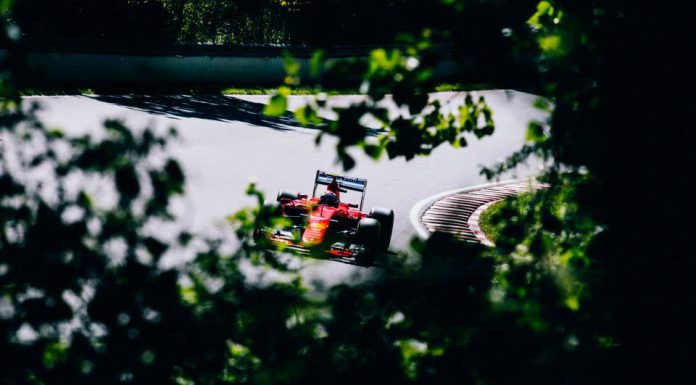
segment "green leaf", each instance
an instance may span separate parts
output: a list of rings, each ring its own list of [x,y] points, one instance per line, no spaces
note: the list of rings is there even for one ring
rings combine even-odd
[[[307,108],[308,107],[305,106],[297,108],[294,113],[295,117],[295,118],[301,125],[305,126],[309,125],[309,122],[306,116],[307,112]]]
[[[324,59],[324,50],[318,50],[313,52],[310,62],[310,75],[313,77],[318,77],[321,73],[323,67]]]
[[[384,146],[380,145],[375,145],[365,144],[364,146],[364,150],[367,155],[376,160],[378,160],[381,156],[384,151]]]
[[[54,128],[47,131],[47,135],[49,138],[56,139],[64,138],[65,136],[64,132],[61,130],[57,128]]]
[[[527,24],[531,26],[536,29],[539,29],[543,27],[541,20],[542,16],[548,15],[553,12],[553,7],[549,1],[540,1],[537,5],[537,11],[527,20]]]
[[[296,109],[294,113],[295,117],[300,124],[304,126],[307,126],[319,124],[321,121],[317,114],[316,110],[309,106],[303,106]]]
[[[178,193],[177,194],[183,193],[184,187],[185,177],[183,172],[178,162],[174,160],[170,159],[167,163],[165,167],[165,171],[169,179],[169,193],[172,194]]]
[[[287,74],[287,75],[292,76],[297,76],[299,73],[300,67],[300,63],[293,58],[292,56],[287,53],[286,53],[284,57],[284,67]]]
[[[82,191],[78,194],[77,202],[79,206],[87,209],[90,210],[93,208],[93,200],[86,192]]]
[[[128,164],[116,170],[115,175],[115,181],[116,187],[121,196],[121,200],[123,204],[129,203],[139,195],[140,191],[140,185],[136,170],[132,165]]]
[[[526,138],[527,142],[528,141],[539,143],[544,141],[545,139],[543,127],[539,122],[533,122],[535,121],[529,123]]]
[[[342,164],[345,171],[348,171],[355,167],[356,163],[356,162],[351,156],[346,153],[341,153],[343,154],[339,154],[339,160]]]
[[[67,357],[67,353],[68,347],[64,343],[58,342],[53,342],[45,347],[43,352],[42,359],[43,363],[46,368],[52,368],[58,363],[65,361]]]
[[[540,109],[540,110],[550,112],[551,110],[551,106],[549,102],[544,98],[540,97],[535,100],[533,104],[535,108]]]
[[[492,125],[486,125],[475,130],[474,133],[479,139],[488,136],[492,135],[494,132],[495,127]]]
[[[575,296],[570,296],[565,300],[565,304],[570,310],[574,311],[578,311],[580,306],[578,298]]]
[[[270,102],[264,107],[263,114],[270,116],[281,116],[286,112],[287,108],[287,100],[286,96],[280,94],[276,94],[271,97]]]
[[[11,10],[14,3],[14,0],[0,0],[0,15],[6,16],[10,11]]]
[[[538,42],[540,49],[546,53],[561,53],[562,40],[560,35],[549,35],[538,38]]]

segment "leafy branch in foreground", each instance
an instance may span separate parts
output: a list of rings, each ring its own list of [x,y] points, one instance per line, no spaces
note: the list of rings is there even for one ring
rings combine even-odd
[[[687,61],[669,59],[689,51],[679,46],[691,25],[677,22],[692,11],[680,3],[657,7],[636,2],[572,2],[540,1],[529,24],[532,38],[514,49],[516,55],[532,57],[538,71],[531,79],[554,101],[548,137],[542,124],[532,126],[526,152],[491,173],[508,169],[533,153],[553,163],[541,179],[553,187],[538,194],[516,200],[500,213],[505,222],[495,249],[487,250],[436,233],[427,242],[414,241],[410,264],[397,264],[361,283],[308,290],[299,278],[284,282],[250,282],[243,273],[244,259],[224,251],[224,240],[205,241],[184,233],[167,241],[149,233],[144,215],[148,207],[166,223],[169,217],[152,194],[158,182],[169,199],[178,194],[181,186],[175,167],[144,155],[158,143],[112,122],[103,139],[74,139],[43,128],[20,112],[18,100],[4,100],[0,120],[4,142],[0,168],[0,291],[0,365],[4,383],[126,382],[141,383],[371,383],[442,384],[579,383],[680,383],[692,370],[692,271],[693,225],[674,226],[667,231],[645,224],[645,202],[655,202],[657,185],[662,201],[682,203],[679,210],[651,212],[652,222],[683,224],[693,211],[692,189],[663,187],[677,183],[669,171],[687,176],[694,172],[693,133],[687,129],[689,90],[682,75],[691,71]],[[364,90],[366,102],[341,110],[333,131],[348,147],[381,148],[406,157],[423,152],[417,121],[430,102],[415,90],[424,58],[384,51],[375,55]],[[193,261],[179,269],[155,266],[154,261],[176,244],[189,245]],[[72,171],[94,177],[114,194],[105,207],[86,183],[60,181]],[[378,104],[390,90],[410,83],[394,101],[403,108],[393,117]],[[394,133],[387,143],[373,143],[364,138],[371,128]],[[243,241],[260,211],[239,215]],[[473,1],[446,1],[465,12]],[[368,111],[374,112],[375,128],[361,121]],[[502,35],[526,37],[514,25]],[[645,89],[660,97],[646,98]],[[656,148],[669,149],[653,157]],[[406,110],[404,99],[415,106]],[[311,111],[304,120],[315,121]]]
[[[306,290],[299,279],[271,284],[249,280],[239,268],[252,251],[227,253],[229,240],[204,238],[181,229],[171,203],[184,192],[184,175],[178,163],[167,155],[166,143],[175,137],[174,132],[128,128],[119,121],[109,120],[89,135],[74,136],[46,127],[35,118],[36,108],[6,100],[1,113],[0,192],[0,349],[3,384],[84,382],[115,383],[186,383],[255,382],[283,349],[301,350],[297,343],[313,340],[313,304],[305,298]],[[298,320],[290,331],[285,323],[299,317],[307,320],[308,327]]]
[[[433,75],[437,62],[432,58],[434,49],[429,41],[430,33],[426,31],[421,38],[414,40],[405,50],[395,49],[375,49],[366,62],[324,64],[328,72],[324,77],[332,77],[331,73],[361,73],[362,83],[360,87],[361,98],[347,106],[336,106],[322,93],[294,111],[297,121],[303,125],[319,128],[321,132],[316,140],[319,144],[324,133],[337,137],[337,160],[347,171],[355,166],[355,161],[347,150],[352,147],[360,147],[370,158],[379,159],[385,152],[390,159],[402,156],[408,160],[418,156],[429,154],[444,142],[460,148],[468,145],[465,135],[470,134],[478,138],[491,135],[494,131],[493,113],[482,95],[476,98],[468,93],[461,104],[460,98],[432,97],[426,91],[434,88],[435,81]],[[284,114],[287,108],[287,98],[291,92],[292,87],[299,84],[299,63],[286,58],[287,83],[275,93],[264,111],[267,115],[278,116]],[[333,118],[324,120],[319,117],[327,115]],[[313,72],[317,78],[319,72],[316,68]]]

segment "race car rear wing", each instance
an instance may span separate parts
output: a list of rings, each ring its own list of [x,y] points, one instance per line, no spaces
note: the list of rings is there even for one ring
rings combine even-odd
[[[357,178],[332,174],[319,170],[316,171],[315,182],[312,196],[315,197],[318,185],[329,185],[335,179],[342,191],[349,190],[361,192],[361,199],[359,209],[362,210],[367,182],[367,179]]]

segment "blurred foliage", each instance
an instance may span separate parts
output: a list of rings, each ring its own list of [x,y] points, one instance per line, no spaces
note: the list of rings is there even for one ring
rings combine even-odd
[[[503,199],[502,201],[497,201],[492,204],[482,212],[478,222],[481,230],[491,242],[495,243],[499,235],[500,228],[505,226],[505,222],[500,213],[501,210],[506,203]]]
[[[360,103],[344,108],[327,105],[327,95],[322,93],[294,112],[299,123],[320,128],[322,132],[316,139],[318,144],[325,133],[339,138],[336,149],[339,162],[347,171],[355,166],[355,161],[348,151],[349,147],[359,147],[372,158],[379,159],[385,152],[389,158],[404,156],[408,161],[418,155],[428,155],[441,144],[448,143],[456,147],[467,146],[466,133],[478,138],[490,135],[494,132],[493,113],[482,96],[474,98],[472,94],[467,94],[462,103],[458,98],[448,100],[429,96],[428,92],[439,84],[432,78],[439,51],[430,41],[431,33],[426,30],[422,35],[410,38],[406,49],[379,49],[373,50],[366,64],[360,61],[331,63],[319,61],[319,65],[327,71],[320,76],[316,75],[306,81],[317,82],[315,89],[319,89],[324,78],[344,77],[346,73],[357,74],[363,80],[359,90],[362,96]],[[286,59],[288,75],[285,84],[272,97],[264,112],[273,116],[279,116],[286,112],[287,98],[299,83],[299,63]],[[319,118],[320,112],[328,110],[338,118],[323,121]],[[397,107],[390,110],[389,104]]]
[[[545,94],[534,106],[549,113],[549,120],[530,122],[525,146],[503,162],[481,171],[493,178],[535,155],[549,164],[539,179],[552,187],[511,201],[498,214],[499,237],[493,250],[435,233],[428,241],[413,241],[410,255],[388,259],[373,280],[349,285],[306,287],[290,264],[250,240],[257,225],[275,225],[262,208],[263,194],[252,185],[248,190],[258,204],[230,217],[242,246],[232,252],[225,238],[209,239],[178,229],[170,202],[185,190],[183,172],[164,150],[171,134],[149,129],[134,130],[109,120],[97,136],[72,136],[37,122],[34,111],[13,94],[11,73],[22,65],[12,54],[3,56],[0,173],[0,367],[6,384],[85,382],[116,383],[369,383],[456,384],[689,383],[694,345],[691,285],[694,200],[690,188],[676,184],[675,174],[688,179],[694,169],[694,133],[688,125],[693,89],[686,80],[693,67],[683,43],[690,24],[675,22],[694,11],[688,2],[662,7],[630,1],[543,1],[528,7],[524,2],[445,0],[448,15],[476,15],[473,35],[459,23],[444,24],[448,31],[425,30],[400,37],[403,48],[374,50],[368,63],[350,63],[328,69],[333,76],[360,74],[363,99],[355,105],[334,109],[338,119],[320,122],[317,111],[331,107],[322,94],[295,114],[299,121],[338,138],[337,156],[346,169],[355,165],[347,150],[355,147],[376,158],[425,156],[440,144],[467,145],[466,139],[491,135],[495,125],[493,110],[471,93],[449,108],[427,93],[433,68],[444,59],[433,40],[448,33],[459,59],[474,51],[474,67]],[[323,79],[299,79],[297,65],[287,58],[288,77],[265,111],[273,115],[285,110],[290,90],[308,82],[322,83]],[[280,274],[278,280],[254,280],[244,270],[247,265]],[[3,24],[2,44],[16,51],[17,31]],[[187,263],[172,266],[164,263],[170,253],[188,255]],[[278,5],[296,13],[305,2],[291,0]],[[167,240],[150,228],[175,226]],[[679,210],[664,210],[654,204],[679,202]],[[382,104],[389,99],[400,109],[391,115]],[[488,20],[511,20],[502,26]],[[663,223],[678,224],[665,231]]]
[[[425,382],[426,374],[455,370],[455,375],[434,382],[510,383],[576,383],[597,382],[676,383],[686,374],[693,336],[686,325],[694,319],[686,311],[694,302],[688,296],[689,249],[694,225],[677,219],[681,214],[651,205],[658,195],[663,202],[680,202],[692,216],[693,206],[687,188],[671,188],[670,178],[693,174],[694,160],[686,157],[695,135],[681,129],[689,120],[685,114],[693,97],[683,82],[690,72],[680,39],[689,34],[687,26],[675,21],[694,10],[688,5],[662,9],[625,1],[574,2],[541,0],[528,14],[525,29],[514,23],[496,32],[510,42],[508,55],[474,55],[477,67],[499,68],[497,60],[509,65],[497,78],[544,95],[533,106],[549,114],[548,120],[529,122],[526,145],[500,163],[483,168],[482,174],[493,179],[535,156],[549,166],[538,178],[553,187],[531,196],[523,196],[505,205],[497,216],[498,239],[495,250],[482,253],[494,261],[487,311],[508,320],[495,325],[495,331],[505,338],[488,341],[493,347],[462,348],[468,354],[485,356],[486,349],[496,350],[497,362],[492,356],[482,363],[447,350],[442,354],[451,366],[434,370],[421,362],[432,342],[425,337],[410,339],[404,351],[409,363],[405,370],[410,377]],[[472,106],[471,94],[465,98],[467,111],[436,112],[433,120],[427,112],[439,111],[439,104],[418,88],[428,82],[428,72],[441,63],[444,55],[432,50],[432,36],[427,29],[423,34],[400,37],[408,45],[403,50],[375,50],[366,68],[357,66],[341,73],[362,73],[364,101],[335,111],[338,118],[317,127],[338,137],[338,160],[348,170],[355,164],[345,150],[355,145],[376,158],[386,149],[389,157],[423,155],[443,141],[437,132],[456,138],[459,119],[472,116],[470,132],[487,135],[495,124],[483,101]],[[467,39],[479,38],[451,28],[454,51],[469,54]],[[397,115],[386,117],[381,101],[389,94],[399,108]],[[466,291],[467,280],[451,284],[440,293]],[[446,1],[456,12],[466,10],[474,1]],[[321,94],[309,108],[331,109]],[[679,229],[659,227],[674,220],[684,224]],[[484,331],[492,324],[480,322],[471,328]],[[449,249],[447,255],[464,258],[465,253]],[[366,115],[379,122],[376,127],[369,124]],[[496,371],[486,372],[487,365],[496,365]],[[424,249],[423,264],[432,251]],[[420,331],[427,334],[433,330],[424,326]],[[658,194],[655,186],[665,186]],[[465,378],[473,373],[482,377]]]
[[[12,18],[21,28],[23,36],[30,41],[89,43],[126,43],[145,46],[177,42],[216,44],[279,44],[287,42],[285,28],[287,13],[277,0],[241,0],[237,1],[219,0],[64,0],[57,1],[39,0],[23,0],[17,2]]]
[[[22,36],[30,40],[45,39],[49,41],[100,42],[121,41],[137,44],[144,39],[156,43],[171,41],[174,25],[170,24],[168,14],[160,1],[152,0],[62,0],[58,1],[42,0],[18,0],[10,17],[21,29]]]
[[[173,42],[186,43],[254,45],[276,45],[281,44],[321,46],[367,44],[391,44],[400,33],[417,33],[426,26],[444,30],[454,25],[471,32],[483,26],[498,30],[510,20],[522,20],[534,2],[505,0],[470,2],[465,13],[454,14],[447,11],[446,6],[437,1],[405,0],[141,0],[22,0],[18,2],[12,19],[21,27],[22,35],[29,41],[126,43],[146,46]],[[487,18],[487,24],[471,24],[482,16]],[[506,7],[507,13],[490,12],[498,7]],[[492,41],[485,42],[490,51]],[[480,50],[476,44],[471,50]]]
[[[295,354],[297,344],[313,341],[313,332],[299,321],[288,331],[287,320],[305,317],[311,322],[314,312],[299,279],[285,284],[250,282],[240,271],[240,261],[248,250],[224,252],[227,240],[203,238],[178,227],[172,204],[184,191],[184,174],[178,163],[167,155],[166,144],[175,138],[175,132],[147,128],[131,129],[118,120],[107,120],[101,129],[96,127],[85,136],[46,126],[36,119],[37,106],[22,101],[12,89],[11,73],[22,61],[3,55],[2,108],[0,115],[0,328],[0,384],[101,383],[187,383],[258,382],[275,360],[284,362],[283,349],[289,349],[286,355]],[[3,34],[4,44],[11,48],[17,41]],[[284,265],[277,263],[271,266],[282,269]]]

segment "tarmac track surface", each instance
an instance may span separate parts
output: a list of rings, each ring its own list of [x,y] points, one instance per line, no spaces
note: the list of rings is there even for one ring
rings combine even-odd
[[[255,202],[243,193],[251,179],[271,198],[282,188],[310,194],[316,169],[342,171],[335,163],[335,140],[326,136],[319,147],[314,142],[317,131],[301,128],[290,118],[270,118],[260,112],[269,96],[167,96],[137,97],[125,96],[83,96],[29,97],[24,100],[38,102],[42,108],[38,116],[48,127],[59,127],[70,133],[93,132],[107,118],[120,118],[130,127],[176,128],[182,139],[171,146],[171,150],[181,163],[188,178],[182,219],[184,226],[197,231],[207,231],[226,216]],[[369,179],[364,210],[374,206],[391,207],[395,212],[395,223],[390,251],[406,250],[415,231],[409,221],[409,211],[414,204],[425,197],[444,191],[487,182],[479,173],[481,165],[491,165],[520,148],[524,142],[528,123],[533,119],[543,119],[546,115],[532,106],[536,96],[514,91],[495,90],[474,93],[484,96],[493,110],[496,129],[494,135],[482,139],[468,138],[469,147],[457,149],[445,144],[439,147],[429,156],[406,161],[402,158],[373,160],[361,153],[354,152],[357,165],[348,175]],[[305,268],[305,276],[329,283],[346,282],[352,278],[368,275],[373,269],[330,261],[311,260]],[[508,177],[522,177],[538,173],[539,161],[534,161]],[[464,93],[441,93],[433,95],[454,104],[463,102]],[[331,99],[331,103],[345,104],[360,98],[355,96],[338,96]],[[302,103],[305,96],[293,96],[290,101],[290,110]]]

